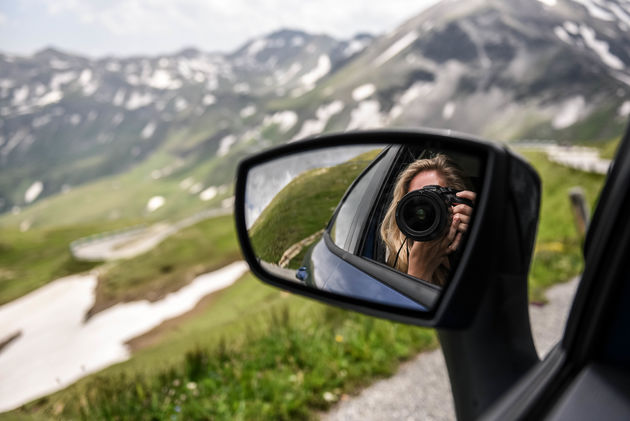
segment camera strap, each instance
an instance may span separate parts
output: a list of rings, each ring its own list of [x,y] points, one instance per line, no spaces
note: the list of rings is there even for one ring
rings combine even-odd
[[[407,243],[408,237],[405,237],[405,239],[401,245],[396,255],[395,262],[394,260],[393,268],[396,269],[397,264],[399,257],[399,255],[404,245]],[[407,247],[407,257],[409,260],[409,250]]]

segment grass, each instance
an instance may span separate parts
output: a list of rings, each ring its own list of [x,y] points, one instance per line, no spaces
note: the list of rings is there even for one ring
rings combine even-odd
[[[326,226],[343,195],[350,185],[375,157],[377,152],[371,151],[360,155],[346,162],[333,167],[314,169],[302,173],[281,190],[273,200],[263,211],[249,231],[253,249],[261,259],[270,262],[277,263],[289,247],[322,229]]]
[[[74,259],[69,250],[69,243],[78,238],[104,230],[101,225],[82,225],[78,226],[36,230],[23,232],[13,229],[0,229],[0,304],[4,304],[32,291],[57,278],[91,269],[99,263],[95,262],[80,262]]]
[[[83,380],[65,390],[34,402],[21,409],[4,415],[8,418],[24,416],[30,419],[303,419],[313,418],[347,393],[353,393],[373,379],[390,375],[400,362],[423,350],[438,346],[432,330],[397,324],[337,309],[272,289],[261,284],[249,275],[221,293],[202,315],[183,324],[159,345],[150,350],[142,351],[131,360]]]
[[[421,351],[437,347],[434,331],[394,323],[344,311],[267,287],[248,274],[229,288],[212,295],[208,304],[170,327],[161,330],[147,348],[138,349],[130,360],[83,379],[66,389],[33,402],[18,410],[2,415],[0,419],[206,419],[312,419],[344,395],[353,393],[375,379],[392,374],[399,363]],[[550,285],[567,280],[582,270],[580,241],[570,212],[567,190],[574,185],[582,185],[592,206],[595,202],[604,177],[579,172],[550,163],[543,154],[527,152],[526,156],[539,172],[543,181],[541,216],[533,265],[530,274],[530,292],[532,301],[542,300],[544,290]],[[153,279],[163,279],[155,285],[181,282],[187,268],[208,260],[212,252],[226,257],[236,245],[231,222],[226,217],[200,223],[166,240],[155,252],[109,268],[109,276],[114,276],[113,291],[125,291],[134,285],[151,291]],[[268,214],[260,218],[258,230],[273,230],[288,215],[294,215],[297,210],[283,209],[276,204]],[[293,183],[291,194],[304,194],[303,189],[312,183],[301,183],[309,176],[307,172]],[[299,233],[284,240],[289,245],[309,234]],[[337,201],[321,208],[328,211],[325,223]],[[343,195],[348,183],[337,192]],[[191,259],[180,266],[178,261]],[[167,271],[159,268],[171,265]]]
[[[533,261],[529,276],[530,300],[537,302],[544,301],[544,290],[555,283],[567,281],[583,271],[582,240],[578,235],[568,196],[569,189],[575,186],[581,186],[584,190],[586,198],[592,210],[595,206],[600,190],[603,186],[605,176],[596,174],[590,174],[568,168],[549,162],[543,152],[524,152],[523,154],[539,173],[542,180],[542,193],[540,217]]]
[[[103,269],[103,273],[99,277],[99,284],[97,290],[97,299],[93,310],[97,311],[119,302],[143,299],[155,300],[162,297],[167,293],[178,289],[188,283],[198,275],[218,269],[241,258],[240,251],[235,233],[232,215],[228,215],[205,220],[176,233],[148,252],[130,259],[114,262]]]

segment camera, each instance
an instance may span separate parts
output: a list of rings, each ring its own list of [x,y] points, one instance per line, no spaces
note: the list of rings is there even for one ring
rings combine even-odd
[[[396,221],[399,228],[404,235],[415,241],[431,241],[443,234],[451,218],[449,208],[455,204],[461,203],[473,207],[473,201],[455,196],[460,190],[434,185],[428,185],[421,189],[408,192],[398,203],[396,209]]]

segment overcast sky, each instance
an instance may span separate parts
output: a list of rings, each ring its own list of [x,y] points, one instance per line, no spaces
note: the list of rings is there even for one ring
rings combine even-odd
[[[376,35],[388,32],[417,13],[437,0],[195,0],[0,0],[0,51],[26,55],[51,45],[66,51],[97,57],[110,54],[119,55],[170,53],[186,47],[196,47],[205,51],[232,51],[249,39],[283,28],[300,29],[313,33],[325,33],[344,40],[359,32],[368,32]]]

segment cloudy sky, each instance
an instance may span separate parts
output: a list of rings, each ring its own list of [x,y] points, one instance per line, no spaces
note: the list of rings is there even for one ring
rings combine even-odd
[[[152,54],[173,52],[185,47],[196,47],[206,51],[232,51],[249,39],[282,28],[300,29],[314,33],[325,33],[340,38],[348,38],[359,32],[384,34],[437,0],[318,0],[314,1],[296,0],[1,0],[0,5],[0,51],[27,55],[50,45],[71,52],[97,57],[108,55]]]

